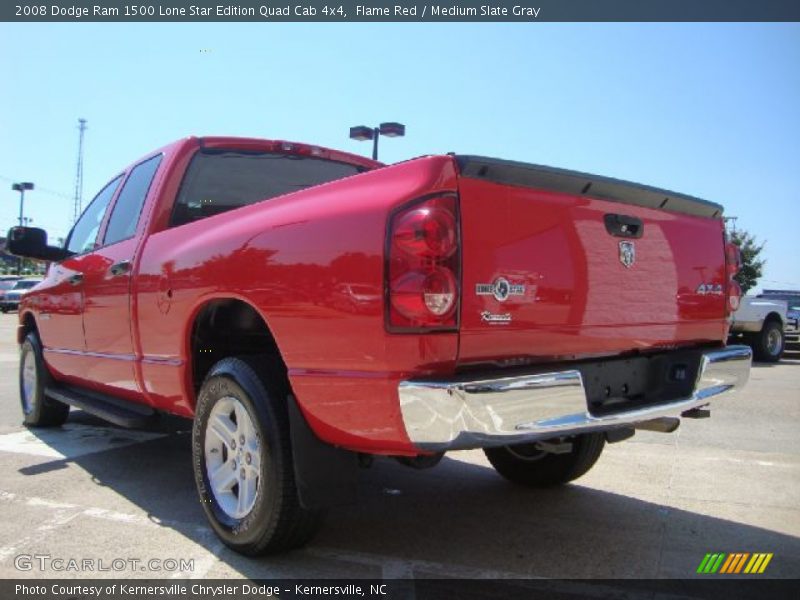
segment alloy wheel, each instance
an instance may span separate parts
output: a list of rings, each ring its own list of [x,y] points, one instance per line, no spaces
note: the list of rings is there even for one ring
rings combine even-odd
[[[214,499],[225,514],[234,519],[242,519],[252,510],[259,492],[260,483],[261,441],[250,414],[244,404],[234,397],[223,397],[215,403],[207,422],[204,447],[206,473]]]

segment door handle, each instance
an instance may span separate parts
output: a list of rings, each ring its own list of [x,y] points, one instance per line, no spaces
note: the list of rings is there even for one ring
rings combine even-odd
[[[131,267],[131,262],[128,260],[123,260],[112,265],[109,269],[109,273],[113,276],[118,276],[126,274],[130,271]]]
[[[67,281],[70,285],[75,286],[79,285],[83,280],[84,276],[80,273],[76,273],[68,278]]]

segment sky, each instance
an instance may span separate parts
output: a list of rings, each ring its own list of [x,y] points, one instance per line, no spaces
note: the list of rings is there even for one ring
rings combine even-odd
[[[25,215],[54,238],[67,235],[71,224],[78,137],[77,118],[87,118],[84,162],[84,206],[119,170],[153,149],[187,135],[235,135],[293,140],[369,155],[371,144],[348,139],[349,126],[395,120],[407,125],[407,137],[381,140],[380,159],[389,163],[422,155],[454,151],[536,163],[626,179],[696,196],[723,204],[727,215],[766,244],[763,255],[768,261],[759,288],[800,288],[800,24],[551,24],[451,24],[119,23],[1,24],[0,36],[0,231],[18,223],[19,195],[10,188],[14,181],[33,181],[37,188],[26,195]]]

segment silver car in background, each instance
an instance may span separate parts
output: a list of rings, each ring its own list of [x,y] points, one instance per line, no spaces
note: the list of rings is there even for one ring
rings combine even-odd
[[[17,310],[21,297],[41,281],[41,279],[26,278],[28,279],[6,280],[0,281],[0,312],[6,313],[12,310]]]

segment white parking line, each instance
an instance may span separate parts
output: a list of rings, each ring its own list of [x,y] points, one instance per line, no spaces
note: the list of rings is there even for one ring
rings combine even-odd
[[[146,527],[160,527],[179,528],[183,530],[192,529],[197,532],[209,532],[209,527],[186,522],[170,520],[164,521],[141,514],[125,513],[97,507],[85,507],[71,503],[63,503],[37,497],[24,497],[9,491],[0,490],[0,503],[4,502],[18,504],[22,504],[33,507],[41,507],[56,511],[61,510],[76,510],[76,516],[82,516],[114,522]]]
[[[204,579],[212,568],[220,561],[219,555],[227,548],[212,531],[206,529],[203,536],[208,543],[201,547],[205,552],[205,556],[194,563],[194,571],[189,573],[179,572],[175,573],[172,577],[177,578]]]
[[[50,533],[80,516],[119,522],[141,527],[169,527],[185,531],[193,529],[196,535],[195,541],[205,556],[195,562],[194,572],[173,572],[172,577],[204,578],[220,561],[219,555],[227,549],[209,527],[180,521],[157,521],[142,515],[113,511],[97,507],[86,507],[75,504],[58,502],[38,497],[26,497],[0,489],[0,503],[11,503],[43,508],[53,511],[53,515],[39,526],[34,533],[13,543],[0,548],[0,562],[15,554],[17,548],[43,541]],[[383,578],[407,580],[408,585],[403,585],[398,591],[398,596],[404,600],[414,600],[414,579],[423,573],[428,577],[466,579],[484,579],[545,580],[546,578],[525,573],[503,571],[361,552],[312,545],[301,552],[311,557],[379,568]],[[616,598],[623,600],[638,598],[638,594],[616,588],[612,585],[587,584],[577,581],[557,581],[553,582],[543,582],[541,590],[557,593],[568,593],[585,598]],[[691,600],[682,596],[670,594],[658,597],[662,600]]]
[[[8,558],[14,555],[19,548],[28,546],[39,543],[46,539],[53,531],[67,524],[81,514],[73,508],[51,506],[53,513],[51,517],[47,519],[30,534],[18,539],[12,543],[3,545],[0,549],[0,564]]]
[[[796,463],[781,462],[752,459],[744,459],[729,457],[702,457],[702,460],[718,462],[728,462],[736,464],[749,465],[764,467],[796,468],[800,465]]]
[[[27,497],[0,489],[0,503],[12,503],[52,510],[55,514],[39,528],[35,537],[29,536],[0,549],[0,561],[12,555],[18,547],[42,540],[54,529],[80,516],[111,521],[141,527],[168,527],[185,531],[192,530],[203,543],[202,548],[208,554],[195,564],[195,571],[189,575],[193,578],[202,578],[219,562],[218,555],[226,548],[214,535],[208,526],[179,521],[159,521],[140,514],[125,513],[97,507],[86,507],[71,503],[58,502],[39,497]],[[309,556],[380,568],[384,577],[394,579],[412,579],[416,570],[444,577],[498,579],[540,578],[521,573],[508,572],[390,556],[315,546],[311,546],[302,551]]]
[[[382,563],[382,576],[386,579],[414,579],[413,567],[409,562],[400,560],[388,560]]]
[[[167,434],[119,429],[111,427],[100,427],[78,424],[66,424],[59,429],[26,430],[0,435],[0,451],[44,457],[58,460],[75,458],[84,455],[111,450],[164,437]]]
[[[383,563],[382,568],[382,579],[394,580],[393,596],[399,600],[415,600],[416,595],[413,582],[414,576],[413,567],[410,562],[402,560],[388,560]]]

